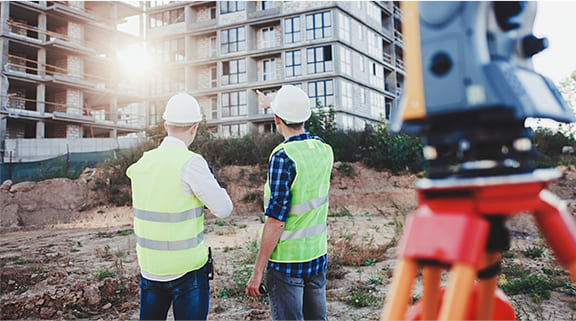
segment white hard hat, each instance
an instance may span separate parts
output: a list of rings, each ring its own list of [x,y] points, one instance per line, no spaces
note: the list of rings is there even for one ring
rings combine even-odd
[[[170,98],[167,104],[163,115],[163,119],[166,120],[169,125],[178,126],[188,126],[201,121],[202,119],[202,115],[200,110],[200,106],[194,97],[186,93],[179,93]]]
[[[311,114],[310,103],[308,95],[301,89],[292,85],[286,85],[280,89],[270,104],[272,111],[280,118],[289,123],[301,123],[307,120]]]

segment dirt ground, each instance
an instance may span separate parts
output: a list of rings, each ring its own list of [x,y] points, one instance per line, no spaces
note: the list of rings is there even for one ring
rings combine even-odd
[[[28,198],[18,194],[38,188],[46,189],[45,185],[4,191],[4,210],[11,206],[12,223],[3,225],[0,236],[0,264],[1,270],[0,319],[58,319],[120,320],[139,319],[139,272],[136,260],[131,208],[99,205],[87,209],[85,203],[77,201],[76,208],[56,211],[40,208],[25,207],[13,200]],[[328,317],[332,320],[376,320],[381,312],[384,298],[389,288],[395,261],[396,244],[404,218],[417,204],[413,185],[417,175],[397,176],[385,171],[379,173],[356,163],[334,170],[330,194],[331,212],[329,219],[329,255],[331,262],[327,287]],[[270,318],[267,300],[244,297],[244,284],[249,278],[257,248],[257,232],[262,223],[262,196],[263,173],[259,168],[234,166],[217,171],[217,176],[232,196],[236,208],[228,219],[218,219],[207,212],[205,227],[205,243],[212,247],[216,264],[216,278],[211,284],[211,292],[209,320],[266,320]],[[505,255],[505,265],[528,269],[545,268],[560,270],[529,215],[516,215],[507,223],[512,235],[510,255]],[[517,316],[523,320],[572,320],[576,314],[576,299],[572,288],[565,286],[552,291],[549,299],[535,301],[526,295],[518,294],[511,297]],[[564,177],[550,186],[551,190],[566,201],[571,213],[576,213],[576,172],[561,168]],[[523,249],[544,248],[542,256],[531,259],[519,254]],[[364,248],[359,253],[349,249],[354,243]],[[419,297],[420,280],[413,293],[414,300]],[[82,197],[97,197],[88,192],[77,193]],[[55,221],[46,216],[53,213],[59,218]],[[375,249],[365,260],[366,249]]]

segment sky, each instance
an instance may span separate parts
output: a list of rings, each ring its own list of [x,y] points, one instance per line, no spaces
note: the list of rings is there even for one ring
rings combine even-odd
[[[576,1],[539,1],[536,18],[534,26],[534,34],[539,37],[546,37],[549,41],[549,47],[545,50],[533,57],[533,63],[536,71],[551,79],[557,84],[561,80],[569,76],[571,72],[576,71]]]

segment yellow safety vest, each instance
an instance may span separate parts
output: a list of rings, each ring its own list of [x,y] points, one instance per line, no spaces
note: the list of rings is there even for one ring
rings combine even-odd
[[[273,262],[306,262],[319,257],[327,253],[327,223],[328,203],[331,171],[333,163],[333,152],[330,146],[316,139],[307,139],[309,140],[295,141],[281,144],[274,149],[272,155],[278,150],[283,149],[289,158],[294,162],[296,169],[296,176],[290,188],[291,198],[291,204],[284,230],[269,260]],[[270,199],[270,186],[267,180],[264,193],[265,209]]]
[[[134,229],[136,238],[138,262],[142,270],[155,275],[173,275],[186,273],[201,268],[208,260],[208,252],[203,242],[204,220],[204,204],[194,196],[185,195],[181,190],[181,171],[186,162],[197,154],[178,147],[160,147],[144,153],[141,159],[127,169],[127,175],[131,180],[134,215]]]

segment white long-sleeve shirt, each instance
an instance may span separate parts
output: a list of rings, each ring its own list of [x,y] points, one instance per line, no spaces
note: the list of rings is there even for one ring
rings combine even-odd
[[[196,155],[189,160],[183,167],[181,173],[181,191],[186,195],[195,196],[216,216],[220,218],[228,217],[231,213],[233,206],[231,199],[225,189],[220,186],[211,171],[205,159],[201,155]],[[171,281],[179,278],[185,274],[160,276],[141,271],[143,277],[149,280],[164,282]],[[186,144],[178,138],[168,136],[161,142],[160,147],[179,147],[187,150]]]

